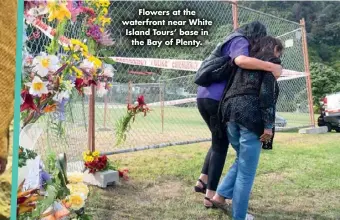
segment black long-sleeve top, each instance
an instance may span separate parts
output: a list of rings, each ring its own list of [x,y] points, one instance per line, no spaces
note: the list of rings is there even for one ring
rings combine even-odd
[[[230,121],[235,122],[245,127],[249,130],[252,131],[260,136],[263,132],[264,129],[273,129],[275,122],[275,108],[279,92],[279,88],[276,80],[272,73],[263,71],[249,70],[238,68],[235,74],[229,89],[227,91],[222,101],[221,106],[223,121],[226,122]],[[266,54],[262,53],[254,57],[256,58],[278,64],[281,64],[281,60],[272,54]]]

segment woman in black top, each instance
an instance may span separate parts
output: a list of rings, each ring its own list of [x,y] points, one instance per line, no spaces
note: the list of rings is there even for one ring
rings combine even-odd
[[[231,86],[227,91],[221,103],[223,119],[227,124],[228,139],[236,152],[236,160],[219,186],[216,194],[211,201],[215,205],[222,208],[224,207],[225,199],[232,199],[232,214],[232,218],[236,220],[252,219],[247,213],[249,197],[254,180],[261,150],[261,142],[266,142],[270,140],[275,120],[275,105],[278,94],[278,87],[276,79],[271,73],[262,71],[246,70],[240,68],[234,73]],[[272,37],[265,37],[258,43],[258,48],[254,47],[251,53],[253,57],[281,65],[281,62],[279,58],[283,50],[282,42]]]

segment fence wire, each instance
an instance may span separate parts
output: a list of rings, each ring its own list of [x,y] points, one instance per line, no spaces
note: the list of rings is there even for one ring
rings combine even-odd
[[[197,86],[193,83],[194,72],[137,66],[116,63],[114,67],[116,71],[112,88],[105,97],[96,97],[95,111],[96,141],[96,149],[105,152],[110,152],[120,149],[130,149],[140,146],[163,145],[173,142],[187,142],[210,138],[210,133],[205,123],[201,118],[196,107],[196,98]],[[207,1],[182,1],[164,2],[154,1],[150,2],[140,1],[113,1],[110,7],[109,13],[112,20],[110,31],[112,36],[116,43],[112,48],[107,49],[106,53],[111,56],[143,58],[154,58],[203,60],[220,41],[233,30],[232,6],[229,2]],[[202,36],[197,38],[204,42],[203,46],[197,48],[191,47],[159,47],[131,46],[131,38],[125,35],[124,27],[121,21],[139,19],[137,20],[153,19],[152,16],[137,16],[138,10],[143,8],[150,10],[171,10],[188,9],[196,11],[197,17],[213,21],[213,26],[209,28],[209,36]],[[65,127],[65,136],[55,138],[47,128],[38,141],[39,151],[43,154],[48,146],[59,152],[66,151],[71,161],[79,160],[82,151],[87,150],[88,98],[74,94],[68,106]],[[280,38],[286,46],[283,58],[283,67],[287,69],[300,72],[304,72],[304,63],[302,50],[301,27],[296,23],[244,7],[238,6],[238,24],[242,25],[255,20],[262,22],[267,26],[269,34]],[[278,120],[279,125],[288,128],[307,126],[311,124],[305,77],[283,77],[279,80],[280,94],[276,112],[285,120]],[[135,101],[137,96],[143,94],[152,111],[147,117],[137,116],[125,143],[119,147],[115,146],[115,136],[114,127],[117,120],[126,113],[126,103]],[[29,41],[26,46],[33,54],[39,53],[51,41],[40,32],[40,37]],[[82,21],[70,23],[65,33],[68,38],[77,38],[82,36]],[[33,27],[29,26],[26,29],[28,36],[38,31]],[[134,72],[153,72],[149,75],[142,75],[130,74]],[[45,116],[39,122],[47,124],[50,116]],[[185,17],[180,16],[174,19],[183,20]]]

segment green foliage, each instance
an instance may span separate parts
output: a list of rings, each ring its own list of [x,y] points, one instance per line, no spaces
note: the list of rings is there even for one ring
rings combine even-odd
[[[325,95],[331,93],[340,91],[340,72],[339,72],[332,68],[328,66],[321,63],[311,63],[310,67],[312,82],[312,90],[314,105],[319,106],[319,99],[323,97]]]
[[[120,145],[121,144],[125,141],[127,136],[126,133],[130,130],[131,126],[131,119],[132,119],[134,115],[130,113],[128,113],[118,120],[117,120],[115,128],[116,146]]]
[[[37,153],[33,151],[28,149],[24,149],[24,148],[20,146],[19,149],[19,166],[18,164],[19,168],[20,168],[26,165],[27,160],[34,159],[36,158],[37,154]]]

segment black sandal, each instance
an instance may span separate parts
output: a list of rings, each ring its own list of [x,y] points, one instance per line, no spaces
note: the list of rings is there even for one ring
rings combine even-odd
[[[209,208],[213,209],[217,209],[217,208],[212,202],[212,205],[211,206],[205,205],[204,204],[205,208],[209,209]],[[211,199],[209,197],[205,197],[204,199],[210,202],[211,202]]]
[[[205,194],[206,193],[207,185],[206,183],[205,183],[200,179],[197,180],[202,184],[202,187],[196,186],[194,188],[195,192],[201,193]]]

